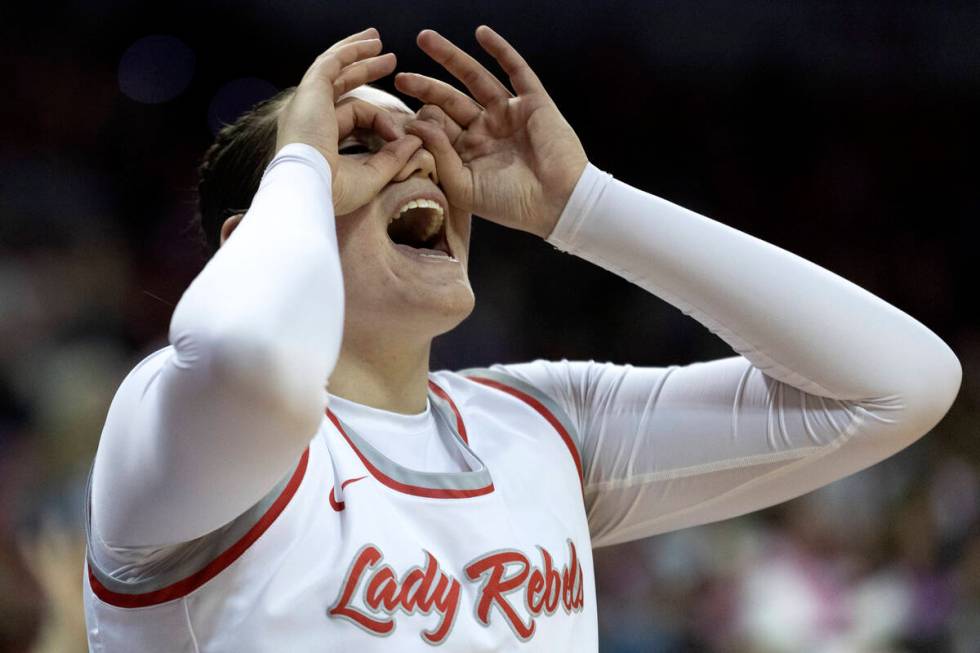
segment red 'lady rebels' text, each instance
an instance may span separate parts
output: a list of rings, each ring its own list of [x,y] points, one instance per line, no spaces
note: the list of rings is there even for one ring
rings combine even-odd
[[[435,612],[440,617],[433,627],[420,633],[423,640],[434,645],[442,643],[450,632],[459,611],[461,585],[457,579],[441,570],[436,558],[426,550],[424,567],[412,567],[399,578],[390,566],[382,563],[383,555],[377,547],[369,545],[361,549],[352,563],[337,599],[328,612],[331,616],[346,618],[371,633],[382,637],[395,629],[394,613],[400,609],[407,614]],[[574,543],[569,540],[569,562],[559,570],[554,567],[552,554],[539,546],[542,562],[540,567],[533,566],[524,554],[515,550],[498,551],[481,556],[464,567],[467,580],[481,583],[477,592],[475,613],[478,621],[488,627],[492,608],[496,606],[520,640],[527,640],[534,636],[536,626],[535,618],[542,615],[551,616],[561,606],[566,613],[581,612],[584,602],[583,574]],[[526,622],[507,596],[522,597],[529,614]],[[367,610],[356,608],[355,602],[361,603]]]

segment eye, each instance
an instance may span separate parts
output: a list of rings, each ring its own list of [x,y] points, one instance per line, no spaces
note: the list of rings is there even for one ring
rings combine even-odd
[[[372,153],[372,149],[368,146],[362,143],[356,142],[352,142],[339,147],[338,153],[342,155],[348,155],[367,154]]]

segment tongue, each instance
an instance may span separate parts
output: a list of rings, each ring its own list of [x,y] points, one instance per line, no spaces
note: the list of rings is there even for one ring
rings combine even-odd
[[[388,226],[388,233],[393,242],[417,248],[422,248],[426,241],[432,237],[438,228],[430,209],[422,208],[414,208],[405,212]]]

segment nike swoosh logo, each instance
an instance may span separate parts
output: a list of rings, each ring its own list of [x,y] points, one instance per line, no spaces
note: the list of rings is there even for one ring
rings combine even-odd
[[[329,502],[332,509],[339,512],[345,509],[345,501],[337,501],[335,495],[335,489],[332,487],[329,494]],[[366,476],[361,476],[344,481],[341,485],[342,490],[352,483],[366,478]]]

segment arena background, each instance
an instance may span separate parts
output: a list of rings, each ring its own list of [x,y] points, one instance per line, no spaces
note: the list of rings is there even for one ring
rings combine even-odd
[[[473,52],[472,30],[483,21],[498,29],[525,54],[581,138],[592,161],[621,179],[788,248],[862,285],[923,321],[948,341],[964,363],[964,386],[948,417],[926,439],[881,465],[800,500],[748,517],[597,551],[603,653],[695,651],[980,652],[980,449],[977,438],[980,347],[975,269],[980,92],[980,4],[973,2],[566,1],[556,2],[206,1],[183,4],[77,0],[74,4],[8,3],[1,12],[4,93],[0,137],[0,651],[83,651],[80,597],[84,481],[111,395],[130,366],[163,343],[172,307],[205,260],[188,225],[194,212],[195,164],[217,128],[255,101],[297,81],[316,53],[346,34],[373,24],[405,70],[438,72],[413,45],[420,28],[434,27]],[[479,303],[473,316],[436,346],[433,366],[454,368],[548,357],[667,365],[728,356],[728,348],[699,325],[640,289],[532,238],[479,221],[475,226],[471,272]]]

